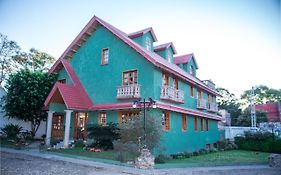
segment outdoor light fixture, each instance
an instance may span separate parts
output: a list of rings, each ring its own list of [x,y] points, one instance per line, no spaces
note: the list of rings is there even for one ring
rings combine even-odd
[[[141,99],[137,101],[134,101],[132,106],[133,108],[137,108],[137,106],[139,106],[143,108],[144,124],[144,133],[143,140],[145,144],[146,132],[145,134],[146,128],[146,107],[148,111],[151,107],[155,109],[157,107],[156,105],[156,101],[155,101],[151,98],[147,99],[149,100],[147,102],[145,98],[143,100]],[[144,143],[144,147],[146,146]]]

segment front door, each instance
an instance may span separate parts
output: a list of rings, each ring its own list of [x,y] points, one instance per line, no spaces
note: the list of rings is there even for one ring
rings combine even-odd
[[[74,138],[78,140],[79,139],[85,140],[87,137],[87,128],[88,114],[83,112],[76,112],[75,115],[75,125]]]
[[[62,114],[55,113],[53,114],[52,125],[52,129],[51,136],[54,138],[63,138],[64,136],[64,115]]]

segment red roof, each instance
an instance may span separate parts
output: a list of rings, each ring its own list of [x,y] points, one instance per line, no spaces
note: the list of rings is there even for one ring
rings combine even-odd
[[[267,102],[266,104],[256,105],[256,109],[259,110],[263,111],[267,113],[267,117],[269,122],[281,122],[281,110],[280,103],[276,102]]]
[[[127,44],[134,49],[145,58],[157,67],[164,70],[176,75],[192,84],[199,86],[201,89],[205,90],[210,93],[219,96],[221,95],[216,91],[208,87],[198,79],[190,75],[175,64],[171,63],[170,63],[157,54],[153,52],[147,50],[129,38],[127,34],[121,31],[110,24],[104,21],[96,16],[94,16],[69,46],[59,59],[63,59],[68,56],[67,55],[81,38],[82,38],[83,34],[87,32],[88,29],[98,25],[100,24],[111,32],[121,40]],[[53,72],[55,70],[54,66],[58,63],[54,63],[56,64],[50,69],[49,73]]]
[[[177,52],[172,42],[170,42],[168,43],[162,44],[154,47],[154,51],[156,52],[167,49],[167,48],[171,47],[173,51],[174,54],[178,53]]]
[[[151,26],[150,28],[148,28],[135,32],[128,34],[128,37],[132,39],[143,35],[148,32],[150,32],[152,36],[154,41],[157,41],[156,35],[155,34]]]
[[[64,67],[67,73],[72,81],[73,85],[64,84],[60,83],[57,82],[54,86],[46,99],[44,103],[45,106],[48,106],[55,92],[59,91],[60,94],[64,102],[68,109],[79,109],[77,110],[89,109],[93,104],[83,87],[75,73],[72,67],[68,61],[64,59],[59,59],[54,65],[51,70],[53,73],[53,71],[57,71]]]
[[[196,69],[197,69],[199,68],[197,63],[196,61],[193,53],[185,55],[183,55],[175,57],[174,58],[174,63],[178,65],[179,64],[183,64],[188,63],[193,57],[193,59],[195,63]]]

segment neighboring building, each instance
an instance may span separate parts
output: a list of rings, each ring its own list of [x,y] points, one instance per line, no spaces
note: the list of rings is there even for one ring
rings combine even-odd
[[[218,123],[222,126],[231,126],[231,119],[230,112],[229,114],[227,110],[220,110],[219,113],[221,114],[222,118],[222,120]]]
[[[158,46],[152,46],[157,39],[152,28],[149,28],[129,34],[123,32],[99,18],[94,16],[50,69],[49,73],[58,73],[58,81],[54,86],[44,104],[48,109],[47,144],[50,144],[50,138],[64,138],[64,147],[68,147],[69,140],[83,139],[86,135],[87,124],[97,123],[102,124],[112,122],[121,123],[139,114],[141,107],[136,108],[132,107],[135,100],[152,98],[157,106],[149,111],[155,117],[159,118],[163,127],[161,146],[165,148],[165,153],[169,154],[178,152],[198,150],[217,142],[220,137],[217,124],[221,117],[217,115],[217,107],[216,98],[219,94],[214,88],[214,84],[209,80],[202,82],[196,76],[198,65],[193,54],[184,55],[175,57],[176,49],[172,43],[163,44]]]
[[[266,104],[256,105],[256,110],[260,110],[266,112],[267,116],[268,123],[269,122],[281,122],[281,107],[279,102],[267,102]]]
[[[4,125],[11,124],[18,125],[22,127],[24,132],[26,130],[31,131],[31,124],[29,122],[25,122],[20,120],[18,120],[14,118],[8,118],[2,108],[0,108],[0,128],[2,128],[6,126]],[[41,136],[46,133],[46,122],[44,121],[42,121],[36,133],[35,138],[42,138]],[[5,94],[6,96],[6,91],[0,85],[0,100]]]

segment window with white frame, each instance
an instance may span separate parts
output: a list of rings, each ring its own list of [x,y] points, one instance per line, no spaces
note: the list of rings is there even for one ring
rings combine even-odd
[[[109,56],[109,49],[107,48],[103,48],[102,51],[102,59],[101,63],[102,61],[102,65],[107,64],[108,64]]]
[[[168,62],[170,62],[171,64],[172,60],[172,53],[169,51],[167,51],[167,58]]]
[[[100,114],[99,112],[99,116],[98,121],[100,125],[104,125],[103,126],[107,124],[107,120],[106,113],[105,112],[101,112]]]
[[[150,51],[151,51],[151,41],[149,37],[146,37],[146,49]]]
[[[190,65],[190,73],[193,77],[194,75],[194,69],[192,65]]]

